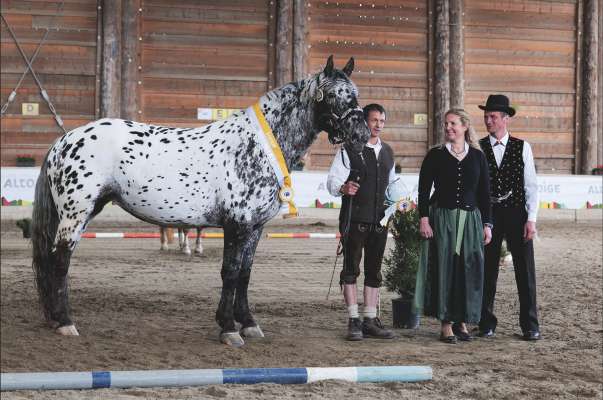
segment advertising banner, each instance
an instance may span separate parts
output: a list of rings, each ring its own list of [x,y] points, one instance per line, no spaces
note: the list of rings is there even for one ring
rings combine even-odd
[[[570,209],[593,208],[602,208],[603,199],[603,176],[575,175],[538,175],[538,188],[540,208],[563,208]],[[300,207],[339,208],[341,203],[341,197],[330,196],[326,186],[327,172],[292,172],[292,176],[295,204]],[[39,173],[39,168],[28,168],[22,167],[16,168],[0,168],[2,205],[28,205],[33,201],[36,181]],[[418,174],[398,174],[406,190],[406,196],[416,201],[418,185]]]

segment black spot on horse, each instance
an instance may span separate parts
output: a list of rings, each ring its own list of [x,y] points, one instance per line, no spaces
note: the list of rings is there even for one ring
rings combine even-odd
[[[112,125],[111,122],[103,122],[99,125]]]
[[[85,130],[84,129],[84,133],[86,133],[94,129],[94,126],[90,127]]]

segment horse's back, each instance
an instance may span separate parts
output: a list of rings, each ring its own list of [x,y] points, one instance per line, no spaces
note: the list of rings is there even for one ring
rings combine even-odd
[[[244,112],[230,118],[197,128],[178,128],[153,125],[118,119],[101,119],[75,129],[67,134],[54,145],[49,154],[49,174],[56,182],[56,195],[71,191],[66,202],[97,198],[102,195],[110,196],[135,216],[154,223],[167,225],[216,226],[226,219],[255,222],[273,216],[278,209],[277,182],[261,148],[255,141],[255,136],[249,132]]]

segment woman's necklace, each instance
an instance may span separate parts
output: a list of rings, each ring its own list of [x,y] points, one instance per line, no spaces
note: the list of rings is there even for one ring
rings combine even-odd
[[[463,145],[463,149],[459,152],[456,151],[452,145],[450,147],[452,153],[457,157],[458,157],[462,156],[465,152],[466,151],[464,146]]]

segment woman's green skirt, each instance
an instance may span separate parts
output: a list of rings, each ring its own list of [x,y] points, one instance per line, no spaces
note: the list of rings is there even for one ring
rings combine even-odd
[[[480,321],[483,287],[484,262],[483,226],[479,209],[469,210],[438,208],[434,206],[430,210],[430,224],[435,236],[431,239],[422,241],[416,284],[414,303],[415,312],[434,317],[442,321],[476,323]]]

